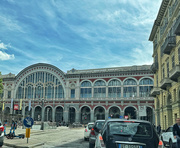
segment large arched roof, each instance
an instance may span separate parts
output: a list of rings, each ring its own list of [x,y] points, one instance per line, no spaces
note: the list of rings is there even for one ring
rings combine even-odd
[[[44,69],[43,68],[45,67],[52,68],[52,69],[57,71],[56,72],[61,74],[63,77],[65,74],[65,73],[55,66],[51,65],[52,64],[42,63],[36,63],[38,64],[34,64],[29,66],[25,68],[17,74],[16,79],[17,79],[24,73],[30,70],[30,71],[37,67],[40,68]]]

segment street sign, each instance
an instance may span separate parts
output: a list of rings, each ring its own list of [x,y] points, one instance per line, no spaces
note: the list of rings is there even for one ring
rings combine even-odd
[[[108,117],[108,119],[111,119],[111,117]]]
[[[147,106],[139,106],[139,116],[147,116],[146,107]]]
[[[14,110],[18,110],[19,106],[18,108],[18,104],[14,104]]]
[[[120,119],[123,119],[123,116],[120,116]]]
[[[24,119],[23,122],[24,125],[29,128],[32,127],[32,126],[34,123],[33,119],[29,117],[28,117]]]

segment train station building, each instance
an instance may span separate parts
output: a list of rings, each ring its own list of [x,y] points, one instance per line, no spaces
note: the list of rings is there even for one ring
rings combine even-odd
[[[8,114],[21,114],[23,118],[29,116],[30,116],[36,121],[50,121],[57,122],[62,121],[71,123],[76,122],[85,123],[92,122],[98,119],[121,118],[143,119],[154,123],[155,121],[154,98],[149,95],[154,83],[153,74],[150,69],[151,65],[105,68],[81,70],[71,69],[65,73],[57,67],[44,63],[36,63],[38,64],[31,65],[25,68],[16,75],[9,73],[10,74],[0,76],[3,80],[3,96],[2,103],[4,103],[3,112],[5,116]]]

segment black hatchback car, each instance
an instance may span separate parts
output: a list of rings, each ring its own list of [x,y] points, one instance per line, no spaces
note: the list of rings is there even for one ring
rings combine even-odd
[[[159,138],[154,128],[151,123],[147,121],[137,120],[116,119],[115,119],[110,119],[106,121],[102,130],[98,135],[96,139],[95,146],[95,148],[157,148],[159,143]]]

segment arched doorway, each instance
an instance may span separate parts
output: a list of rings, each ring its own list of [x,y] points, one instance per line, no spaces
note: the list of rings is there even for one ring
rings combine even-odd
[[[44,119],[46,119],[43,121],[52,121],[52,108],[49,106],[48,105],[45,109],[44,115]]]
[[[6,107],[4,111],[5,116],[6,115],[10,114],[10,108],[8,107]]]
[[[60,106],[58,106],[55,111],[55,122],[62,122],[63,120],[63,108]]]
[[[41,120],[42,116],[41,118],[42,114],[42,108],[39,106],[38,105],[35,109],[34,114],[34,120],[37,121],[41,121]]]
[[[146,116],[140,117],[141,120],[145,120],[150,122],[153,123],[153,117],[154,117],[153,113],[153,109],[150,107],[146,107]]]
[[[99,106],[100,107],[96,107],[94,112],[94,116],[95,120],[105,120],[105,111],[103,107]]]
[[[109,110],[109,117],[114,118],[120,118],[120,109],[117,107],[111,107]]]
[[[32,107],[29,112],[29,107],[28,105],[25,109],[25,117],[31,117],[32,113]]]
[[[75,122],[75,108],[74,107],[70,107],[69,110],[69,121],[71,124]]]
[[[124,115],[129,117],[129,119],[136,119],[137,118],[136,115],[136,109],[133,107],[127,107],[125,110],[125,111]]]
[[[82,106],[81,113],[81,122],[82,124],[86,124],[90,122],[90,108],[86,106],[84,106],[83,108]]]

